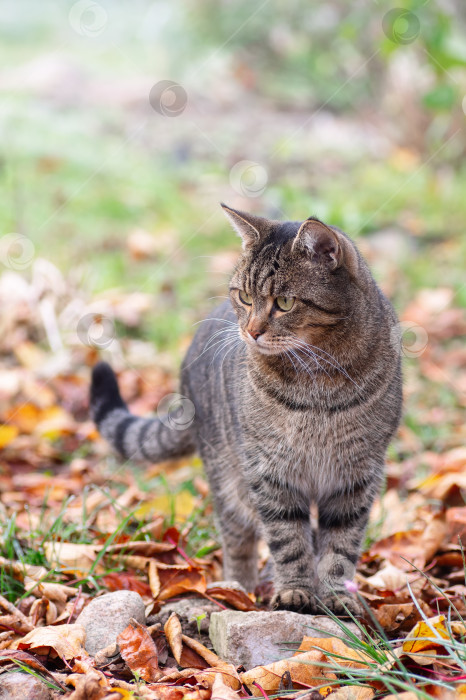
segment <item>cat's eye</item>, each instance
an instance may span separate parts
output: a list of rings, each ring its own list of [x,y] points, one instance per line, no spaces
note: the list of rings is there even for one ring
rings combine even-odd
[[[239,297],[242,303],[246,304],[247,305],[252,305],[253,300],[251,295],[242,290],[239,290]]]
[[[276,298],[276,303],[278,307],[281,311],[290,311],[294,305],[295,299],[294,297],[290,297],[280,296]]]

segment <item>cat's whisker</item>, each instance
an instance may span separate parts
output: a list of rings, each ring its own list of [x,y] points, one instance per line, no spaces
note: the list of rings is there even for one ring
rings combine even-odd
[[[230,338],[224,339],[223,338],[224,342],[216,350],[213,356],[212,360],[210,364],[212,365],[216,358],[220,353],[221,351],[232,344],[235,340],[239,340],[239,338],[231,337]]]
[[[207,349],[212,346],[212,342],[216,337],[230,335],[230,334],[237,335],[238,333],[238,329],[236,326],[234,329],[232,328],[221,329],[210,336],[205,345],[206,350]]]
[[[311,372],[309,368],[294,350],[289,351],[292,353],[294,357],[298,360],[302,367],[305,372],[313,379],[315,379],[315,377]],[[326,374],[328,374],[325,370],[325,369],[321,367],[316,358],[311,356],[310,359],[313,359],[318,367],[323,370]]]
[[[326,371],[325,367],[323,367],[319,361],[319,359],[324,360],[326,358],[322,358],[315,353],[304,348],[293,339],[294,345],[295,348],[300,350],[306,357],[313,360],[316,366],[322,371],[330,378],[330,374]]]
[[[233,347],[228,348],[223,357],[221,363],[220,367],[220,371],[222,371],[224,362],[228,354],[233,350],[237,348],[239,344],[243,345],[243,349],[245,347],[241,340],[239,338],[238,341],[231,346]]]
[[[205,319],[203,319],[191,325],[195,326],[201,323],[209,322],[214,320],[217,321],[232,325],[237,327],[238,323],[236,322],[231,321],[227,319],[220,318],[214,317],[209,317]]]
[[[208,350],[213,348],[216,345],[224,340],[223,336],[221,339],[212,344],[207,347],[205,345],[203,351],[194,358],[193,359],[189,364],[185,366],[185,370],[186,369],[190,367],[205,354]],[[222,329],[224,333],[228,332],[232,332],[232,330],[230,329]],[[208,344],[211,339],[210,337],[206,344]]]
[[[316,355],[315,351],[321,352],[331,359],[333,363],[324,357],[317,355],[320,359],[336,369],[338,371],[341,373],[359,389],[361,388],[335,358],[330,354],[321,348],[310,344],[305,342],[300,339],[293,338],[293,340],[298,343],[303,352],[307,350],[314,355]]]
[[[291,363],[294,369],[297,376],[298,378],[299,376],[299,374],[295,364],[289,350],[284,350],[282,354],[284,354],[288,359]]]

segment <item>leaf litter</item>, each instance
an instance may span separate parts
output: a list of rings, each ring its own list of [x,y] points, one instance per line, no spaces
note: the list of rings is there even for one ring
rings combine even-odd
[[[408,415],[390,452],[386,491],[373,508],[367,545],[357,568],[356,583],[367,613],[362,623],[368,637],[361,642],[338,638],[305,637],[298,652],[286,659],[245,671],[216,656],[205,636],[186,635],[179,617],[173,612],[163,626],[149,623],[170,601],[192,597],[241,611],[265,609],[271,590],[266,583],[250,594],[221,585],[221,555],[212,524],[212,508],[199,462],[195,459],[144,468],[116,463],[88,418],[87,396],[90,366],[98,359],[97,349],[68,334],[60,353],[52,352],[35,303],[11,302],[7,330],[0,342],[0,450],[0,672],[25,668],[55,685],[55,697],[97,700],[135,697],[174,700],[230,700],[247,697],[326,697],[362,700],[373,697],[441,697],[445,687],[460,698],[465,696],[465,646],[466,586],[463,548],[466,532],[466,458],[464,417],[466,350],[456,342],[466,331],[465,311],[455,306],[453,292],[445,290],[422,290],[401,316],[424,327],[430,338],[424,353],[406,367],[406,399]],[[85,630],[75,622],[80,612],[99,591],[134,590],[142,596],[149,619],[147,627],[133,620],[120,635],[113,656],[90,657],[85,650]],[[148,366],[125,370],[120,366],[120,379],[126,397],[138,413],[148,413],[176,386],[172,372]],[[114,317],[137,328],[143,318],[145,300],[120,297],[107,301]],[[449,427],[433,440],[423,437],[422,422]],[[431,394],[447,387],[449,402],[433,406]],[[61,293],[55,304],[61,314],[72,300]],[[119,352],[130,353],[132,340],[119,341]],[[12,285],[21,276],[9,273]],[[261,548],[261,562],[265,563],[267,551]]]

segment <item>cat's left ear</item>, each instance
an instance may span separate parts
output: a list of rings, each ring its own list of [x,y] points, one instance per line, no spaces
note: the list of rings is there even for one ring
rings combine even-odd
[[[221,202],[222,209],[232,225],[234,229],[242,239],[243,243],[243,249],[254,246],[259,243],[263,235],[263,231],[266,220],[262,218],[248,213],[233,209]]]
[[[355,248],[349,240],[342,234],[316,219],[310,218],[305,221],[300,227],[293,243],[292,250],[297,249],[304,250],[310,256],[313,261],[326,264],[332,271],[344,265],[352,275],[356,276],[358,268],[358,258]]]

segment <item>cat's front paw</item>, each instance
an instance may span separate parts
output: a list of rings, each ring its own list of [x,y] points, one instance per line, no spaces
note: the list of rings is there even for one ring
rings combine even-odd
[[[353,596],[349,595],[345,590],[340,593],[326,594],[318,599],[317,605],[321,614],[328,614],[329,611],[339,618],[359,617],[363,615],[363,610],[361,605]]]
[[[283,589],[277,592],[273,597],[271,603],[271,608],[274,610],[287,610],[302,613],[307,613],[315,609],[315,600],[313,595],[310,590],[303,588],[293,588],[291,589]]]

